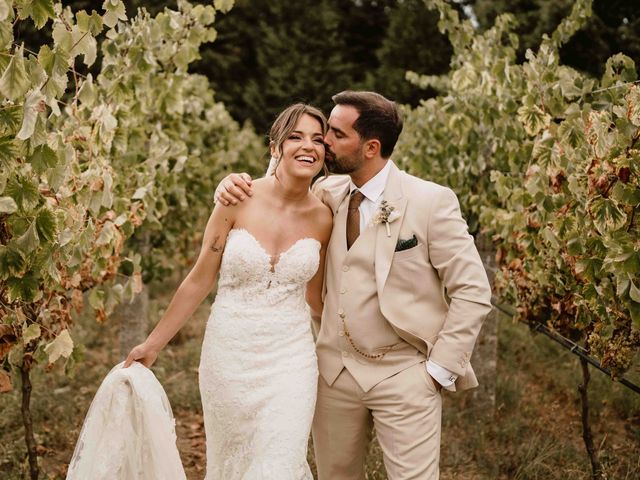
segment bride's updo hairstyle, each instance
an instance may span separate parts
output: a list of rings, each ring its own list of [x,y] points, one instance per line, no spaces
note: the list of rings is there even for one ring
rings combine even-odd
[[[300,118],[305,114],[310,116],[317,120],[321,126],[323,136],[326,135],[328,127],[326,118],[320,110],[312,106],[301,103],[297,103],[288,107],[280,113],[272,125],[269,135],[269,146],[277,152],[277,158],[276,161],[272,156],[267,175],[275,175],[277,167],[279,164],[283,154],[283,145],[286,140],[294,129]],[[328,175],[328,169],[325,162],[323,164],[323,172],[325,176]]]

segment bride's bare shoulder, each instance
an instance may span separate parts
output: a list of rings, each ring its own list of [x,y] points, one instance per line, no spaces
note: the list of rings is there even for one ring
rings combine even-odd
[[[267,177],[264,177],[253,180],[252,183],[253,196],[266,194],[272,185],[272,180]]]
[[[333,213],[330,207],[322,202],[319,198],[312,194],[310,197],[310,212],[309,212],[319,226],[324,231],[328,230],[330,233],[333,223]]]

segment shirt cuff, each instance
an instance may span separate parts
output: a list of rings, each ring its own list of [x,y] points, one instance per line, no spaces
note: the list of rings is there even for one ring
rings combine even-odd
[[[444,388],[451,391],[451,388],[447,388],[453,386],[458,377],[457,375],[444,368],[429,359],[426,364],[426,368],[428,373]]]

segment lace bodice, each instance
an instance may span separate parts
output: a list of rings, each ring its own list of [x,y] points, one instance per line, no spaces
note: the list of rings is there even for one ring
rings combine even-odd
[[[304,302],[304,288],[317,270],[319,263],[320,242],[313,238],[301,238],[274,259],[250,232],[244,229],[232,229],[229,233],[220,269],[217,302],[238,302],[248,308],[255,307],[271,306],[289,301],[288,307],[301,307],[300,302]]]

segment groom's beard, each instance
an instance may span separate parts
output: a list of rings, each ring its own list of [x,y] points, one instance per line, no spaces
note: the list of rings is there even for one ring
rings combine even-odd
[[[325,163],[330,173],[337,174],[349,174],[355,171],[360,167],[362,162],[357,159],[352,158],[338,157],[332,152],[327,149],[325,155]]]

